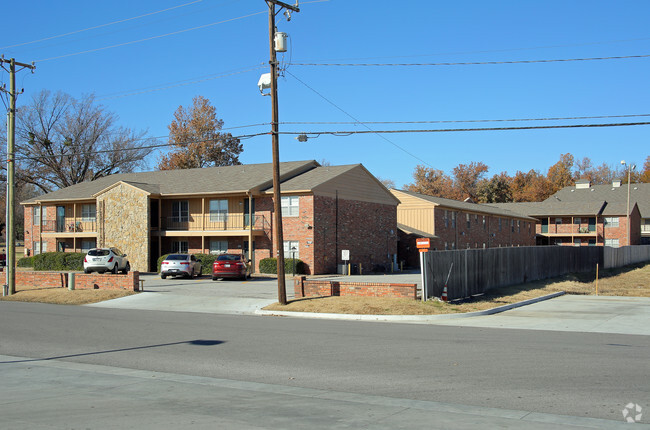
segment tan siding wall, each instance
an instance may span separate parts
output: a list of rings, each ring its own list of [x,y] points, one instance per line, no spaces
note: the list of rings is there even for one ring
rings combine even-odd
[[[434,215],[434,210],[432,207],[428,208],[414,208],[402,209],[401,205],[399,205],[397,213],[397,220],[398,224],[402,224],[429,234],[435,234]]]
[[[391,193],[401,201],[399,208],[411,209],[412,208],[428,208],[437,206],[437,204],[432,202],[427,201],[395,190],[391,190]]]
[[[337,191],[339,199],[354,200],[366,202],[397,205],[397,203],[386,189],[382,186],[362,167],[358,166],[326,183],[315,187],[313,191],[314,195],[330,197],[336,197]]]

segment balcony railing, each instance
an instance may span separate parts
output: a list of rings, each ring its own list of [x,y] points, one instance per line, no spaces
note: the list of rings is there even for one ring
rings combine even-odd
[[[162,230],[168,230],[197,231],[217,231],[240,230],[245,230],[250,228],[249,215],[237,214],[208,214],[201,216],[202,215],[194,216],[194,215],[175,217],[163,217],[162,222]],[[263,215],[253,215],[253,224],[252,228],[256,230],[262,230],[269,227]]]
[[[96,221],[83,221],[69,222],[62,220],[44,220],[42,223],[42,231],[45,232],[71,233],[80,232],[96,232]]]

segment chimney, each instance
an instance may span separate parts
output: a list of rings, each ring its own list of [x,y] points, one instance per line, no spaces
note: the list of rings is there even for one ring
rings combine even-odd
[[[586,189],[590,188],[590,180],[588,179],[581,179],[577,180],[575,185],[576,189]]]
[[[621,180],[619,179],[617,179],[612,182],[612,186],[615,188],[617,188],[621,187]]]

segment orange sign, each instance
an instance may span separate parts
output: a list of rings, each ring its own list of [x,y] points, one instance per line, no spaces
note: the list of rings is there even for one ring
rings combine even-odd
[[[430,239],[428,238],[420,238],[416,239],[416,247],[419,249],[426,249],[430,248]]]

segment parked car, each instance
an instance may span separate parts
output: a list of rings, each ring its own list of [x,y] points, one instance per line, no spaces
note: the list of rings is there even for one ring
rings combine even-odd
[[[245,260],[243,255],[237,254],[222,254],[218,256],[213,265],[213,272],[212,279],[216,280],[220,278],[238,278],[245,279],[250,276],[248,262]]]
[[[109,248],[94,248],[89,250],[84,260],[84,273],[97,272],[103,273],[108,271],[116,275],[120,271],[126,275],[130,269],[130,264],[125,253],[114,247]]]
[[[164,279],[168,276],[184,276],[190,278],[194,277],[195,275],[200,276],[202,275],[202,263],[192,254],[169,254],[161,264],[161,278]]]

